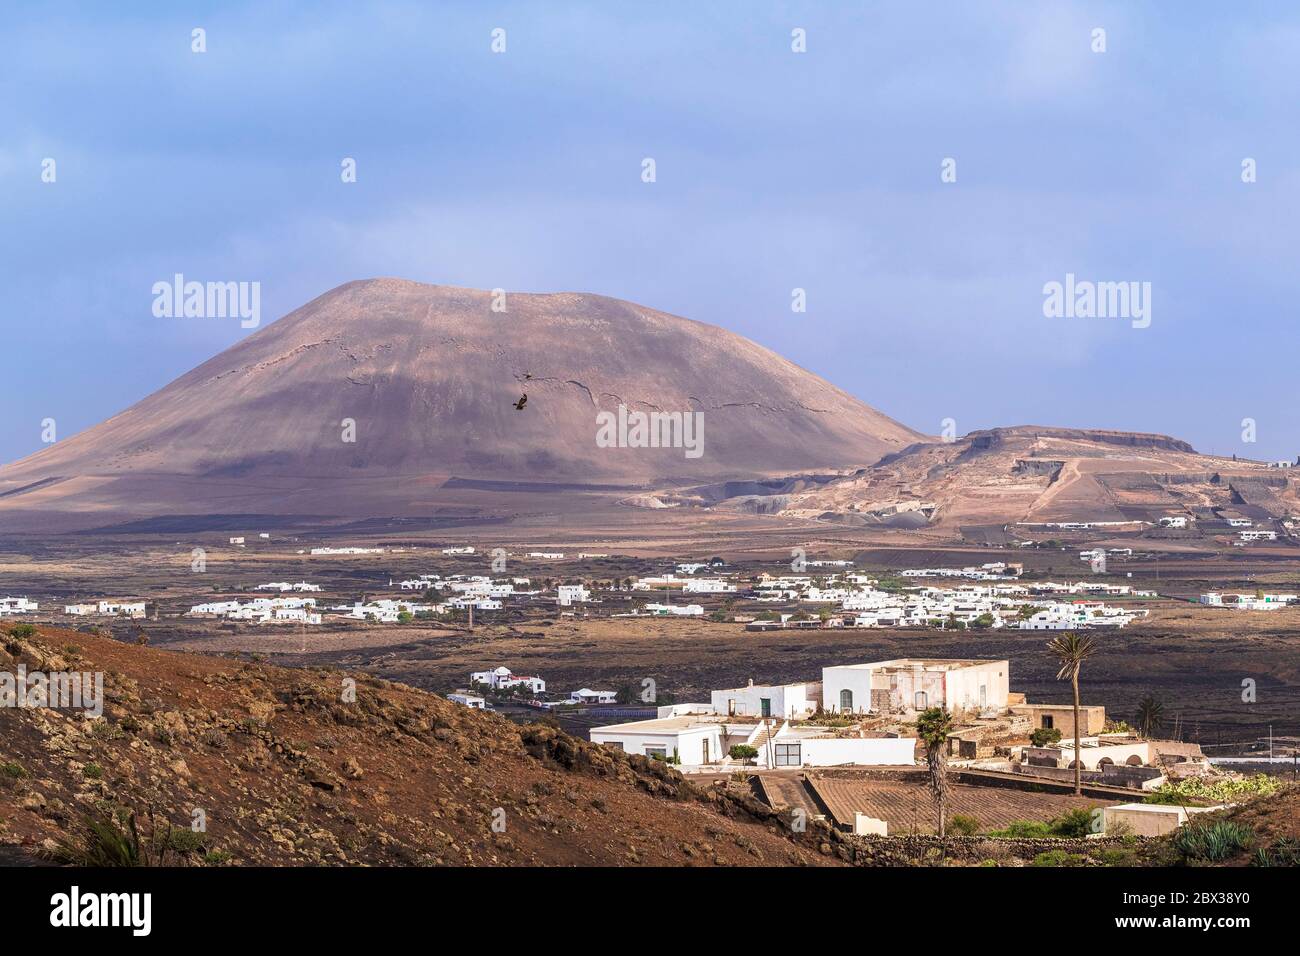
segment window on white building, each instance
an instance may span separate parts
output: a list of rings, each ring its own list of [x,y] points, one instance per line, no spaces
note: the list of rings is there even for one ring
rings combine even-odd
[[[775,743],[774,748],[774,761],[776,767],[801,766],[801,743]]]

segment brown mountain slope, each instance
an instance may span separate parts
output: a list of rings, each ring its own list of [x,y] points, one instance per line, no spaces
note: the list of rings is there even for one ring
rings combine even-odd
[[[0,470],[0,512],[35,509],[143,513],[427,514],[427,493],[447,478],[639,485],[860,467],[923,437],[785,359],[732,332],[614,299],[584,294],[508,294],[504,313],[493,311],[493,293],[380,278],[341,285],[247,338],[102,424]],[[622,405],[633,411],[702,412],[702,455],[688,458],[683,448],[598,448],[596,415]],[[344,419],[355,421],[355,442],[344,441]]]
[[[825,863],[815,826],[796,844],[771,820],[764,825],[746,809],[763,810],[746,794],[699,790],[663,764],[598,748],[540,724],[524,728],[494,714],[474,712],[430,694],[360,675],[296,670],[127,645],[85,633],[42,628],[33,638],[0,637],[0,672],[103,671],[107,704],[103,719],[93,721],[47,709],[0,708],[0,862],[30,861],[59,842],[80,840],[86,814],[118,808],[135,811],[143,834],[166,832],[165,821],[189,832],[196,809],[206,815],[207,832],[199,838],[179,832],[170,841],[182,851],[166,862],[255,864],[644,865],[796,865]],[[345,677],[356,680],[355,703],[342,700]],[[494,811],[505,831],[493,832]]]

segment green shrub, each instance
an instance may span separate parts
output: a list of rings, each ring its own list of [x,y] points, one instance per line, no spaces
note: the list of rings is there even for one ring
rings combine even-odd
[[[1054,835],[1065,838],[1085,838],[1092,830],[1092,808],[1074,808],[1051,821],[1050,827]]]
[[[102,778],[104,774],[103,768],[94,763],[89,763],[83,767],[83,774],[86,778],[97,780]]]
[[[1062,733],[1058,728],[1037,728],[1031,732],[1030,737],[1031,743],[1036,747],[1049,747],[1054,745],[1060,741],[1062,737]]]
[[[1092,822],[1092,808],[1075,808],[1048,822],[1024,820],[1013,821],[1003,829],[991,831],[990,836],[1014,839],[1068,838],[1084,838],[1091,832]]]
[[[206,834],[181,827],[174,827],[170,825],[155,837],[155,846],[161,851],[171,851],[182,855],[202,850],[206,844]]]
[[[1050,850],[1038,854],[1031,863],[1033,867],[1067,867],[1084,866],[1089,863],[1089,858],[1085,854],[1070,853],[1063,850]]]
[[[1300,866],[1300,841],[1287,837],[1276,840],[1270,847],[1261,847],[1255,852],[1251,865],[1267,867],[1291,867]]]
[[[1252,827],[1227,820],[1220,820],[1209,824],[1189,823],[1180,828],[1174,835],[1173,846],[1185,860],[1218,862],[1251,847],[1256,836]]]
[[[1108,847],[1100,850],[1095,856],[1103,865],[1112,867],[1133,866],[1137,864],[1137,857],[1133,850],[1119,847]]]
[[[733,759],[740,760],[745,763],[750,762],[758,756],[759,751],[752,746],[745,744],[738,744],[732,746],[729,750],[729,756]]]
[[[10,762],[0,763],[0,776],[15,779],[20,779],[27,776],[26,770],[19,764],[15,762],[9,761]]]
[[[991,831],[990,835],[997,837],[1020,839],[1034,839],[1051,837],[1055,835],[1047,823],[1040,821],[1017,820],[1012,822],[1002,829]]]
[[[1191,777],[1175,782],[1167,782],[1146,798],[1144,802],[1158,804],[1174,804],[1178,805],[1238,802],[1242,800],[1273,795],[1281,789],[1282,785],[1277,779],[1263,773],[1244,778]]]
[[[29,623],[18,623],[11,626],[7,632],[10,637],[21,639],[32,638],[36,633],[36,627]]]
[[[113,740],[121,738],[125,735],[121,726],[104,719],[92,721],[89,726],[89,732],[92,736],[104,740]]]
[[[52,859],[62,864],[86,867],[133,867],[147,865],[149,857],[142,852],[133,814],[124,826],[110,815],[88,815],[84,819],[85,830],[79,837],[64,837],[50,853]]]
[[[978,833],[980,829],[980,822],[972,816],[956,814],[947,822],[947,830],[955,835],[972,836]]]

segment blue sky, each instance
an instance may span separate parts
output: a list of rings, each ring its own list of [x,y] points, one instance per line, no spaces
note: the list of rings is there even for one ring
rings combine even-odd
[[[1029,423],[1158,431],[1186,438],[1202,450],[1274,458],[1297,454],[1294,225],[1300,218],[1300,13],[1263,3],[748,3],[289,3],[0,6],[0,276],[8,373],[0,381],[0,461],[41,448],[41,419],[55,418],[61,438],[103,420],[249,333],[235,320],[155,319],[150,286],[181,271],[190,279],[260,281],[264,324],[345,280],[381,275],[509,291],[588,291],[624,298],[744,333],[923,432]],[[1152,324],[1143,330],[1122,319],[1045,319],[1042,286],[1070,272],[1085,279],[1152,283]],[[358,182],[340,182],[341,158],[357,159]],[[190,52],[192,28],[207,30],[207,53]],[[807,313],[790,311],[792,288],[807,289]],[[957,183],[939,181],[943,158],[957,160]],[[1258,443],[1241,443],[1244,417],[1257,420]],[[793,28],[807,31],[807,53],[790,52]],[[57,160],[57,182],[40,182],[43,158]],[[491,53],[491,30],[506,29],[506,53]],[[657,182],[641,182],[642,158],[656,159]],[[1240,181],[1245,157],[1257,161],[1258,182]],[[1095,27],[1106,30],[1106,53],[1091,51]]]

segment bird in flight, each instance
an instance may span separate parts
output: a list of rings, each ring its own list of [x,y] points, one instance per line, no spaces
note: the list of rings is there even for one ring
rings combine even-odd
[[[528,400],[527,393],[523,393],[521,397],[517,402],[513,403],[513,407],[517,410],[522,410],[525,406]]]

